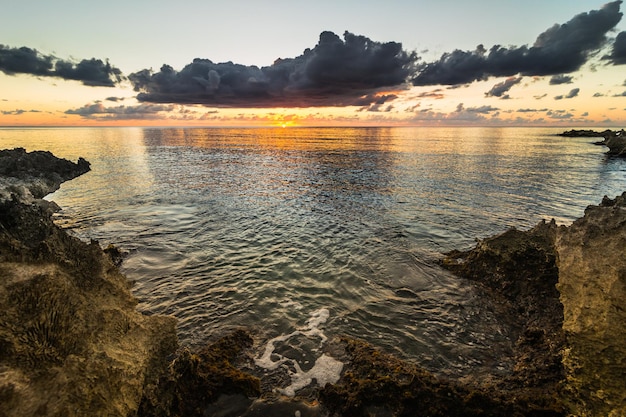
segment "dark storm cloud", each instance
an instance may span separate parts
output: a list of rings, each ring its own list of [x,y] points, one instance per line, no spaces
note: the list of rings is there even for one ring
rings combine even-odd
[[[77,63],[59,59],[51,55],[44,55],[33,49],[27,47],[13,48],[0,44],[0,71],[8,75],[23,74],[28,74],[36,76],[55,77],[79,81],[88,86],[104,86],[111,87],[122,80],[122,74],[120,70],[99,59],[84,59]]]
[[[484,96],[491,97],[509,98],[508,94],[506,94],[513,86],[521,82],[523,77],[508,77],[505,81],[498,83],[491,88]]]
[[[567,76],[562,74],[558,74],[551,77],[549,84],[552,85],[571,84],[573,79],[573,77],[571,76]]]
[[[621,19],[620,5],[623,1],[619,0],[606,4],[600,9],[577,15],[565,24],[553,26],[538,36],[533,46],[507,47],[496,45],[487,51],[482,44],[473,51],[456,50],[450,53],[446,53],[437,61],[421,65],[418,74],[412,81],[415,86],[465,84],[486,79],[491,76],[513,76],[517,74],[532,76],[542,76],[568,73],[578,70],[587,60],[590,54],[603,47],[607,40],[606,35]]]
[[[618,65],[626,64],[626,31],[621,31],[617,36],[614,42],[611,54],[605,57],[605,58],[610,60],[613,64]]]
[[[579,88],[575,88],[571,90],[570,91],[567,95],[558,95],[554,97],[555,100],[570,99],[575,97],[579,95],[580,90]]]
[[[312,49],[306,49],[303,54],[295,58],[279,59],[267,67],[246,66],[232,63],[214,63],[207,59],[196,59],[178,72],[168,65],[163,65],[159,71],[144,70],[131,74],[129,78],[138,94],[139,101],[162,103],[198,104],[225,107],[302,107],[363,105],[380,104],[381,96],[386,101],[396,97],[391,91],[403,85],[413,72],[417,58],[415,54],[404,51],[400,43],[392,42],[382,43],[373,41],[366,37],[345,32],[343,40],[333,32],[322,32],[318,44]]]

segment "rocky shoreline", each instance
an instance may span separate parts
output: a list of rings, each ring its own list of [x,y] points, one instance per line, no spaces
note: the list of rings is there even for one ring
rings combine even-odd
[[[585,130],[578,130],[575,129],[563,132],[557,135],[559,136],[570,137],[601,137],[605,139],[602,141],[595,142],[596,145],[606,146],[609,148],[608,155],[626,156],[626,131],[622,129],[618,131],[609,130],[609,129],[603,131]]]
[[[57,206],[41,198],[58,188],[61,183],[89,171],[89,164],[82,159],[75,163],[56,158],[48,152],[0,151],[0,417],[42,415],[93,416],[238,416],[293,415],[306,416],[618,416],[626,414],[626,347],[626,313],[622,306],[626,295],[626,194],[587,208],[585,216],[567,227],[544,221],[529,231],[511,230],[481,241],[471,250],[446,253],[440,264],[483,289],[503,317],[507,317],[516,339],[511,374],[475,377],[469,375],[461,380],[447,380],[379,351],[362,341],[346,338],[333,341],[328,349],[345,364],[338,383],[304,388],[293,399],[280,396],[274,388],[283,382],[278,375],[265,375],[255,368],[251,350],[255,340],[247,330],[239,330],[194,353],[178,345],[174,318],[138,314],[128,281],[114,264],[115,248],[101,249],[97,242],[83,243],[52,223],[51,216]]]

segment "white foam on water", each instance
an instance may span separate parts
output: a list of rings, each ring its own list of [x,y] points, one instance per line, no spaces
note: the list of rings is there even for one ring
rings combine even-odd
[[[297,360],[275,353],[276,343],[285,342],[293,337],[302,336],[309,338],[320,338],[319,348],[313,351],[319,351],[328,339],[320,327],[327,321],[330,315],[329,310],[325,308],[322,308],[313,312],[307,322],[306,328],[302,329],[296,330],[288,334],[281,335],[271,339],[267,343],[264,351],[260,358],[255,359],[255,364],[260,367],[270,370],[274,370],[283,365],[287,367],[291,380],[291,384],[279,391],[284,394],[291,397],[295,396],[296,391],[310,385],[315,379],[320,386],[324,386],[327,383],[335,383],[339,380],[341,372],[343,368],[343,363],[323,353],[317,358],[313,367],[307,371],[303,371]]]
[[[296,391],[305,387],[312,383],[313,379],[315,379],[319,385],[323,387],[327,383],[335,384],[339,379],[343,367],[343,363],[323,353],[316,361],[314,366],[309,371],[303,372],[297,363],[297,362],[293,364],[296,369],[296,372],[291,373],[291,378],[292,384],[285,388],[280,390],[284,394],[291,397],[295,396],[295,391]]]

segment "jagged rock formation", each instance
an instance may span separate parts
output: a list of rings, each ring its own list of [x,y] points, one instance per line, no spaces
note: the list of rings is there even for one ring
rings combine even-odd
[[[626,192],[613,200],[605,198],[600,206],[588,206],[584,216],[569,227],[560,227],[555,244],[558,254],[559,282],[558,287],[564,308],[564,320],[563,327],[567,336],[567,347],[564,361],[567,372],[567,395],[572,404],[573,414],[579,416],[626,416],[626,311],[623,306],[626,299]]]
[[[589,206],[583,217],[569,226],[557,226],[553,223],[541,223],[527,232],[510,230],[500,235],[480,241],[474,249],[466,252],[452,251],[443,261],[443,265],[460,275],[480,283],[493,291],[494,297],[502,297],[503,317],[517,317],[520,337],[516,345],[516,367],[513,375],[500,381],[502,387],[543,388],[562,403],[572,416],[626,416],[626,313],[623,306],[626,292],[626,192],[613,200],[605,198],[600,206]]]
[[[129,292],[129,283],[95,241],[89,244],[70,236],[51,222],[51,216],[54,205],[39,199],[57,188],[61,182],[88,171],[90,166],[82,159],[77,164],[58,159],[46,152],[27,153],[22,149],[0,152],[0,304],[0,416],[28,416],[41,415],[86,416],[131,415],[137,412],[145,385],[153,382],[177,346],[174,318],[142,315],[135,311],[136,301]]]
[[[603,145],[609,148],[608,154],[619,156],[626,156],[626,131],[623,129],[619,131],[613,131],[608,129],[602,132],[591,130],[571,130],[560,133],[559,136],[572,137],[603,137],[604,141],[596,142],[597,145]]]
[[[259,379],[234,367],[232,364],[244,351],[252,346],[253,340],[249,334],[242,330],[238,330],[201,349],[197,352],[192,352],[185,348],[171,364],[161,375],[157,384],[147,387],[144,393],[139,414],[142,417],[158,417],[171,415],[178,416],[202,416],[207,415],[206,410],[217,401],[220,395],[229,395],[240,394],[244,396],[244,405],[247,397],[260,397],[261,391]]]
[[[481,240],[471,251],[451,251],[442,261],[442,265],[457,274],[486,288],[501,312],[500,316],[509,322],[516,340],[514,351],[515,366],[512,374],[499,379],[496,383],[503,393],[508,390],[511,396],[532,398],[529,403],[551,404],[554,411],[561,410],[563,406],[559,401],[559,386],[564,377],[561,353],[565,339],[562,331],[563,311],[556,286],[558,279],[554,242],[558,226],[553,222],[542,222],[529,231],[520,231],[513,228],[499,235]]]
[[[366,343],[352,339],[344,338],[349,363],[342,377],[337,384],[324,386],[319,398],[326,407],[339,415],[352,416],[435,416],[445,417],[492,416],[540,416],[549,417],[565,416],[564,410],[559,400],[534,389],[518,389],[514,390],[496,385],[483,386],[475,382],[471,383],[443,380],[416,366],[400,360],[390,355],[382,353]]]
[[[618,132],[611,132],[611,134],[605,135],[605,139],[603,144],[609,147],[609,154],[619,156],[626,156],[626,133],[623,129]]]
[[[31,203],[33,198],[39,199],[57,190],[62,182],[72,179],[89,171],[91,165],[81,157],[76,163],[63,159],[57,158],[47,151],[36,151],[28,153],[22,147],[10,150],[0,150],[0,201],[5,200],[12,195],[19,197],[22,201],[27,200]]]

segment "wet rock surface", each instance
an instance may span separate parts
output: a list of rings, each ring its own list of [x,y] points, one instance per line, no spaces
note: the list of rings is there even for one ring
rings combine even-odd
[[[560,401],[551,395],[541,395],[540,391],[533,389],[510,390],[493,384],[481,384],[476,381],[454,381],[442,379],[416,366],[381,352],[364,342],[346,338],[344,341],[348,357],[348,364],[343,376],[337,384],[325,386],[320,395],[321,402],[335,415],[354,416],[529,416],[565,416]]]
[[[161,375],[157,383],[146,388],[141,402],[140,416],[205,416],[212,408],[217,411],[215,405],[221,396],[241,395],[235,399],[244,404],[250,403],[244,399],[261,396],[260,379],[233,367],[233,363],[243,355],[244,351],[252,346],[253,340],[250,335],[242,330],[238,330],[195,352],[184,349]],[[219,410],[223,415],[239,415],[237,414],[223,414],[228,408],[224,405],[225,409]],[[230,412],[240,413],[242,409],[235,409]]]

